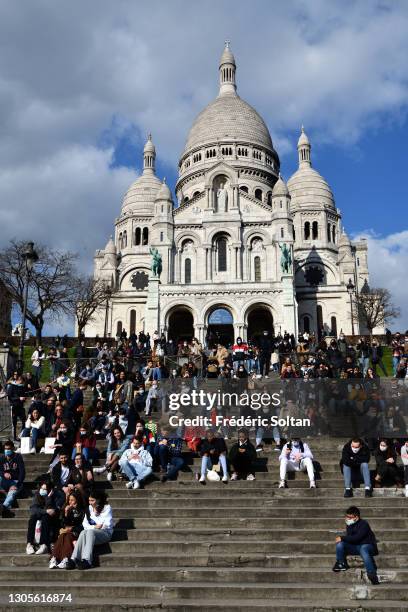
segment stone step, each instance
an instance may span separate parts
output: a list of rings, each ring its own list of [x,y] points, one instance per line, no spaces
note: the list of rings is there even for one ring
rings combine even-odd
[[[216,567],[224,568],[234,567],[305,568],[321,568],[325,571],[334,564],[334,554],[308,554],[298,553],[282,554],[246,552],[236,554],[222,553],[195,554],[187,556],[174,554],[168,551],[153,553],[149,550],[141,553],[118,554],[99,554],[98,559],[101,567],[131,568],[136,567],[169,567],[173,568]],[[0,567],[16,567],[43,568],[47,566],[48,555],[28,555],[23,552],[16,552],[6,556],[0,556]],[[395,555],[391,554],[381,554],[377,559],[378,569],[406,569],[406,555]],[[365,567],[360,557],[349,557],[348,562],[351,567],[363,569]]]
[[[235,539],[262,541],[267,538],[272,539],[282,538],[288,542],[300,542],[315,541],[328,542],[333,541],[335,536],[342,531],[341,525],[336,529],[335,525],[327,529],[310,528],[306,529],[287,529],[251,526],[251,519],[248,519],[248,526],[235,526],[219,527],[215,517],[211,520],[215,525],[179,528],[174,527],[142,528],[115,528],[113,539],[117,541],[122,540],[137,541],[141,539],[147,541],[154,540],[159,541],[163,540],[176,542],[189,541],[205,541],[213,539],[220,541]],[[376,529],[376,535],[379,541],[396,541],[408,539],[408,530],[383,529]],[[4,541],[11,540],[17,540],[24,541],[26,533],[25,528],[3,526],[3,521],[0,525],[0,540]]]
[[[327,518],[308,516],[294,518],[290,517],[261,517],[257,514],[245,512],[238,516],[232,518],[229,512],[221,513],[217,509],[210,514],[202,517],[185,517],[180,510],[180,516],[170,517],[159,517],[155,516],[146,518],[137,516],[132,512],[118,511],[115,516],[118,526],[123,526],[127,529],[140,529],[152,527],[159,529],[166,528],[185,528],[192,529],[206,527],[212,523],[218,528],[224,529],[245,527],[301,530],[316,528],[341,531],[345,529],[343,517]],[[377,533],[382,529],[389,529],[408,530],[408,518],[382,518],[378,512],[376,517],[370,519],[370,524]],[[6,530],[25,528],[27,524],[27,517],[19,514],[17,518],[7,519]],[[3,528],[3,523],[0,523],[0,534]]]
[[[147,599],[158,602],[164,598],[168,604],[177,599],[201,602],[205,599],[218,603],[225,599],[238,599],[250,606],[253,598],[266,602],[277,599],[301,599],[307,591],[308,600],[316,602],[320,610],[322,605],[337,605],[338,600],[345,599],[355,600],[372,599],[383,602],[393,600],[408,602],[408,585],[397,583],[386,583],[376,587],[367,584],[361,580],[355,583],[338,580],[328,583],[262,583],[251,584],[247,582],[214,584],[210,582],[171,582],[167,583],[137,582],[133,580],[128,582],[102,581],[93,580],[91,572],[84,576],[83,572],[64,572],[63,579],[59,571],[55,571],[59,581],[51,582],[37,577],[34,588],[32,581],[24,579],[13,583],[14,591],[20,593],[72,593],[74,606],[76,597],[89,596],[90,593],[97,593],[99,598],[132,598],[139,603],[138,599]],[[10,593],[10,585],[0,583],[0,594],[3,598]],[[82,580],[74,577],[79,575]]]
[[[277,554],[294,555],[294,553],[316,555],[324,554],[334,555],[333,536],[324,540],[304,541],[300,542],[282,538],[276,538],[267,542],[252,537],[248,539],[242,536],[231,536],[223,540],[216,537],[214,542],[209,534],[205,539],[189,541],[185,538],[177,542],[177,555],[183,554],[187,559],[190,555],[203,554],[233,554],[242,555],[247,551],[258,554]],[[135,538],[113,541],[101,548],[100,553],[112,553],[114,557],[118,554],[133,554],[135,550]],[[20,533],[14,533],[14,538],[0,539],[0,554],[6,554],[25,551],[25,530]],[[408,540],[401,540],[397,538],[389,541],[382,538],[379,544],[380,555],[406,555]],[[149,533],[148,553],[166,554],[174,552],[174,539],[165,540],[160,538],[153,538]],[[138,535],[139,539],[145,545],[146,539],[140,539],[140,532],[132,532]]]
[[[361,568],[357,568],[334,575],[330,566],[317,568],[266,568],[262,567],[252,568],[229,567],[225,568],[194,568],[189,566],[185,567],[160,568],[145,565],[145,567],[121,568],[92,568],[92,581],[101,582],[113,582],[117,585],[134,581],[139,583],[148,582],[153,586],[164,583],[203,583],[217,587],[226,583],[239,583],[243,581],[252,586],[259,584],[294,583],[332,583],[335,589],[339,583],[363,585]],[[36,569],[21,567],[14,568],[2,568],[0,575],[0,585],[18,583],[22,580],[36,580],[38,573]],[[408,590],[408,568],[385,571],[380,575],[386,584],[402,584]],[[71,588],[67,585],[81,583],[84,579],[84,572],[78,571],[63,572],[66,583],[66,589]],[[46,566],[41,569],[42,579],[50,583],[61,581],[61,572],[57,570],[51,570]]]

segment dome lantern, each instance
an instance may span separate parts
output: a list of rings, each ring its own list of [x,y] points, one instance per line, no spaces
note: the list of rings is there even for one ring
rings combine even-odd
[[[220,62],[219,71],[220,85],[219,96],[228,95],[236,95],[236,84],[235,80],[236,66],[235,59],[230,49],[230,40],[225,40],[225,47]]]
[[[147,141],[144,147],[144,159],[143,174],[155,174],[155,158],[156,156],[155,147],[152,141],[152,135],[149,133]]]
[[[302,124],[301,129],[301,134],[299,138],[297,146],[299,155],[299,167],[311,166],[311,145],[309,139],[306,134],[304,130],[304,126]]]

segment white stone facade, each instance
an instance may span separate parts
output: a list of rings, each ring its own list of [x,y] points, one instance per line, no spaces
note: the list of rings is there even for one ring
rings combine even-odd
[[[174,337],[195,335],[204,343],[210,331],[247,338],[259,334],[264,326],[277,332],[319,331],[351,333],[350,297],[346,287],[350,278],[358,291],[368,279],[366,241],[352,243],[343,231],[340,212],[336,207],[330,186],[311,165],[311,145],[303,129],[298,144],[299,168],[286,184],[280,176],[280,161],[265,123],[255,110],[236,94],[235,60],[227,44],[219,66],[220,88],[217,98],[198,115],[190,131],[179,164],[179,176],[176,186],[177,207],[173,203],[170,189],[155,176],[155,149],[150,135],[144,149],[144,171],[124,196],[121,213],[115,223],[115,236],[95,256],[95,277],[106,280],[114,290],[111,301],[85,329],[88,336],[116,335],[123,327],[128,331],[164,331]],[[152,246],[157,248],[162,258],[160,281],[153,279],[150,271]],[[282,272],[281,249],[285,243],[291,253],[294,265]],[[363,332],[355,320],[355,332]]]

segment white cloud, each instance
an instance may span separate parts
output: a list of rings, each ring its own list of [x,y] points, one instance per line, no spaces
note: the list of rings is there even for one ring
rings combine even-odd
[[[391,324],[392,329],[406,332],[408,328],[408,284],[406,279],[408,267],[408,230],[382,237],[377,235],[372,231],[367,231],[357,236],[367,238],[368,244],[368,249],[370,277],[370,285],[373,287],[383,287],[389,289],[393,297],[393,303],[401,308],[401,316]]]

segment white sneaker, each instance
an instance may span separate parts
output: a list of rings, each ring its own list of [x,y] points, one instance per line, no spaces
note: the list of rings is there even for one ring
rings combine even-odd
[[[48,553],[48,546],[44,544],[43,544],[39,546],[39,547],[35,553],[37,555]]]
[[[203,475],[199,478],[199,482],[202,484],[206,482],[206,479],[204,475]]]
[[[134,491],[135,489],[139,489],[140,488],[140,484],[139,481],[135,480],[133,484],[133,487]]]
[[[235,481],[238,480],[238,476],[237,473],[234,472],[231,477],[231,481]]]
[[[66,569],[68,564],[68,558],[64,558],[56,567],[58,567],[60,569]]]
[[[285,488],[286,485],[285,480],[280,480],[278,488]]]
[[[222,482],[225,483],[229,482],[228,481],[228,476],[226,475],[225,474],[222,478]]]
[[[408,485],[405,485],[405,496],[408,497]]]
[[[107,468],[105,467],[107,466],[102,466],[104,467],[97,467],[93,469],[94,474],[101,474],[105,472]]]
[[[125,486],[126,486],[127,489],[129,489],[133,488],[133,483],[134,485],[133,481],[128,481],[130,482],[127,482]]]
[[[255,476],[253,474],[249,474],[246,479],[247,481],[251,481],[255,480]]]
[[[49,569],[53,569],[57,567],[58,565],[57,561],[55,557],[52,557],[49,563]]]
[[[316,485],[314,480],[312,481],[310,481],[310,488],[316,488]]]
[[[28,543],[26,547],[26,551],[27,555],[30,555],[35,554],[35,550],[32,544]]]
[[[113,477],[113,473],[112,472],[108,472],[107,477],[107,481],[111,482]]]

